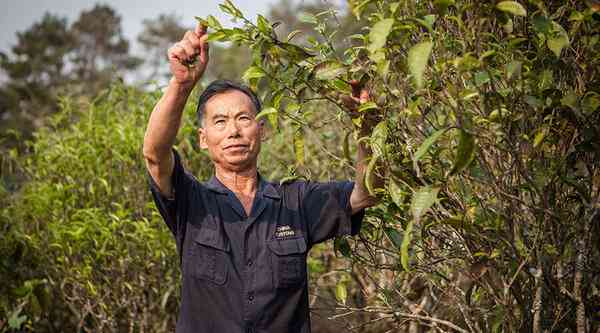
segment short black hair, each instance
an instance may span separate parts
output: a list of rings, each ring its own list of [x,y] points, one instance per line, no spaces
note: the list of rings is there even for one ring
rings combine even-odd
[[[248,96],[251,100],[256,110],[255,111],[256,113],[260,112],[261,108],[261,103],[259,99],[255,93],[248,87],[242,84],[228,80],[220,79],[211,82],[202,93],[199,98],[198,103],[196,114],[197,118],[198,126],[202,128],[202,120],[205,109],[206,104],[211,97],[220,93],[232,90],[237,90],[242,92]]]

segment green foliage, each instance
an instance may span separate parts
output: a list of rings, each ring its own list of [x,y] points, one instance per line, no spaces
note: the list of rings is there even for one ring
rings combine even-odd
[[[252,49],[252,71],[261,72],[248,81],[265,92],[265,102],[271,113],[294,125],[294,135],[287,138],[298,148],[302,134],[318,130],[323,118],[337,119],[342,157],[331,151],[331,157],[348,161],[345,139],[352,134],[352,128],[374,118],[384,120],[366,140],[374,152],[366,173],[367,188],[382,199],[380,206],[369,211],[359,240],[336,241],[336,249],[352,249],[351,262],[370,268],[373,272],[354,271],[364,293],[364,281],[381,281],[367,297],[366,303],[400,315],[389,319],[389,327],[404,325],[402,313],[410,313],[417,304],[427,304],[423,312],[471,331],[561,330],[579,325],[592,325],[589,309],[599,294],[598,257],[597,249],[590,246],[599,238],[591,235],[600,200],[599,144],[600,138],[598,23],[597,13],[585,4],[504,1],[496,3],[475,1],[397,2],[370,0],[349,2],[350,12],[364,28],[358,33],[346,34],[334,9],[302,15],[301,21],[314,31],[291,33],[314,36],[303,41],[279,39],[277,25],[260,16],[256,23],[226,4],[243,26],[229,29],[214,20],[207,22],[219,40],[230,41]],[[354,111],[340,102],[340,96],[348,94],[350,81],[363,83],[374,98]],[[374,191],[370,180],[375,172],[385,174],[388,182],[382,191]],[[351,308],[352,289],[344,299],[341,284],[337,286],[337,300]],[[401,295],[410,301],[396,300],[389,295]],[[312,158],[298,159],[298,165],[309,162]],[[539,307],[533,305],[538,298],[545,300]],[[567,316],[564,309],[576,309]]]
[[[3,283],[1,287],[0,318],[9,318],[9,328],[46,331],[58,323],[63,331],[90,329],[105,331],[118,331],[131,325],[141,330],[168,331],[174,325],[177,302],[176,294],[179,283],[178,259],[171,236],[151,204],[141,154],[141,144],[147,116],[158,96],[154,94],[144,94],[117,84],[113,89],[104,93],[92,103],[63,98],[60,112],[53,117],[50,125],[37,132],[27,154],[17,159],[28,178],[19,192],[2,199],[0,225],[3,231],[3,240],[0,247],[0,273]]]

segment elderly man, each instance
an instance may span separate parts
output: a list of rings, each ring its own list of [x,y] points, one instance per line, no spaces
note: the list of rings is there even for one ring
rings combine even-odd
[[[298,181],[280,185],[263,179],[257,170],[257,160],[265,128],[255,117],[260,110],[260,101],[249,88],[227,81],[214,81],[200,96],[198,107],[198,135],[201,148],[207,149],[215,169],[215,175],[206,182],[200,182],[184,168],[177,152],[173,147],[185,104],[193,88],[204,72],[209,58],[206,28],[199,25],[194,31],[187,31],[182,40],[169,49],[168,56],[172,77],[164,94],[155,107],[150,117],[144,140],[143,151],[154,200],[163,218],[174,236],[181,261],[182,281],[181,307],[176,332],[236,333],[241,332],[310,332],[306,260],[308,251],[313,245],[334,237],[358,233],[365,208],[376,203],[363,186],[367,148],[361,144],[358,150],[356,182],[327,182]]]

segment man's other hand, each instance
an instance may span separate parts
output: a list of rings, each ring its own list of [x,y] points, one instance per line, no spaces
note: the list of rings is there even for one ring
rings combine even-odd
[[[209,60],[209,49],[207,27],[198,23],[194,31],[188,30],[180,41],[174,44],[168,51],[168,58],[173,79],[179,84],[193,87],[202,76]]]
[[[341,102],[348,110],[349,115],[353,118],[360,117],[361,115],[358,111],[359,107],[371,100],[371,95],[369,89],[356,80],[353,80],[349,82],[352,88],[352,95],[344,95],[340,97]],[[362,114],[363,119],[359,130],[361,135],[370,135],[373,128],[378,122],[380,119],[380,115],[373,113],[368,113],[363,115]]]

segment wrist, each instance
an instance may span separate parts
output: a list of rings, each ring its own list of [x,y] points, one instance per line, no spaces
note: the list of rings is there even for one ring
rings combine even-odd
[[[169,89],[173,89],[178,94],[185,94],[186,96],[190,94],[193,89],[195,85],[195,82],[182,82],[178,81],[175,77],[172,77],[169,82]]]

